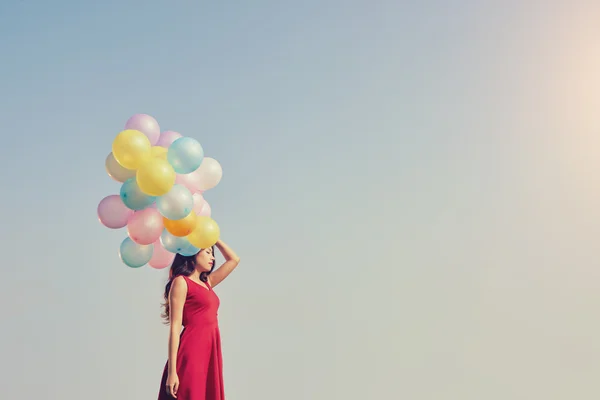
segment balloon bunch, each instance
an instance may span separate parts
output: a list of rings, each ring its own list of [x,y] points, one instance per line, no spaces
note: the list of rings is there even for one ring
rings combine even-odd
[[[215,159],[204,156],[204,150],[198,141],[173,131],[160,132],[160,127],[154,118],[145,114],[136,114],[127,121],[124,130],[117,135],[112,144],[112,151],[106,158],[105,166],[109,177],[122,184],[119,195],[110,195],[101,200],[97,208],[98,218],[103,225],[111,229],[127,228],[128,235],[120,245],[119,255],[124,264],[135,269],[147,264],[157,270],[171,265],[176,253],[191,255],[216,243],[220,234],[219,226],[211,217],[211,208],[202,193],[215,187],[222,179],[222,168]]]

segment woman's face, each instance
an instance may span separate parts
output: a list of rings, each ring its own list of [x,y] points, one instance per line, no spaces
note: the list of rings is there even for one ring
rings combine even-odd
[[[212,248],[208,248],[206,249],[202,249],[196,256],[196,262],[198,269],[202,272],[209,272],[212,268],[214,264],[215,259]]]

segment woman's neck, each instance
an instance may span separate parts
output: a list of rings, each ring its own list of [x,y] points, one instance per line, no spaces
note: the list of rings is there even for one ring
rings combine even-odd
[[[198,270],[194,270],[190,275],[189,278],[193,279],[197,281],[201,280],[200,279],[200,272]]]

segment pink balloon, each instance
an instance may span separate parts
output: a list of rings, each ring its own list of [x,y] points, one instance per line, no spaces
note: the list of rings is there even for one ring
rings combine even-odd
[[[170,266],[174,259],[175,254],[168,251],[164,248],[159,239],[154,244],[154,251],[151,259],[148,264],[151,267],[157,269],[162,269]]]
[[[124,227],[127,225],[128,221],[133,214],[133,211],[126,207],[119,195],[109,195],[100,201],[97,210],[98,218],[103,225],[111,229],[119,229]]]
[[[154,145],[156,144],[159,138],[160,134],[160,128],[158,122],[152,116],[145,114],[135,114],[127,121],[125,125],[125,129],[130,129],[137,130],[145,134],[148,138],[151,144]]]
[[[211,217],[211,207],[207,201],[205,199],[205,201],[201,210],[197,214],[197,215]]]
[[[134,212],[127,225],[128,234],[133,242],[143,245],[148,245],[154,243],[159,239],[164,228],[162,215],[156,210],[158,209],[148,208],[143,210]]]
[[[176,182],[185,186],[191,193],[195,193],[201,190],[202,183],[201,176],[197,170],[188,174],[176,174]]]
[[[194,193],[192,197],[193,199],[193,211],[197,214],[201,211],[205,203],[205,199],[203,198],[202,194],[198,193]]]
[[[174,131],[165,131],[161,133],[159,138],[155,146],[159,146],[167,148],[176,140],[182,137],[183,136],[179,133]]]
[[[193,210],[197,215],[202,216],[206,216],[210,217],[211,215],[211,208],[208,202],[204,198],[201,193],[196,193],[193,195],[194,205]]]

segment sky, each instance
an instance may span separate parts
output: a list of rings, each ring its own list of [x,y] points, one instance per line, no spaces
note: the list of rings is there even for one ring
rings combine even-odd
[[[600,362],[599,286],[600,190],[600,3],[589,1],[436,1],[334,0],[223,2],[8,0],[0,3],[0,183],[3,328],[0,332],[1,387],[9,399],[156,399],[167,354],[168,329],[159,318],[166,270],[130,269],[120,262],[117,251],[127,232],[108,230],[97,221],[96,208],[102,197],[119,192],[119,185],[108,177],[103,166],[112,141],[133,113],[154,115],[163,130],[174,130],[199,140],[208,156],[218,159],[225,172],[220,185],[205,194],[225,241],[242,257],[238,269],[218,288],[227,400],[351,400],[384,398],[417,400],[598,399]]]

